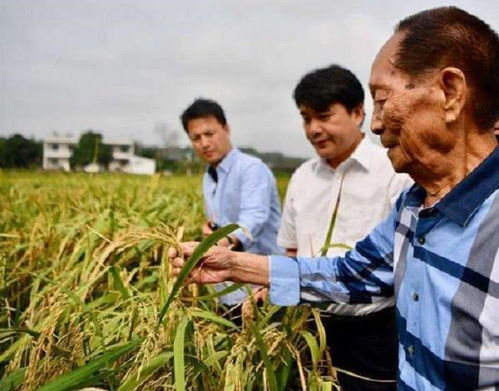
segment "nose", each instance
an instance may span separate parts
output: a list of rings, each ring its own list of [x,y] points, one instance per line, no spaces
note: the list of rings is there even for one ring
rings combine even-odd
[[[381,118],[381,112],[378,110],[374,110],[373,113],[371,120],[371,129],[373,133],[377,135],[381,135],[383,132],[383,124]]]
[[[200,137],[200,145],[203,150],[207,149],[209,146],[209,142],[208,138],[203,135],[203,136]]]
[[[316,119],[312,118],[306,126],[305,126],[308,137],[311,138],[317,137],[322,131],[321,121],[320,121]]]

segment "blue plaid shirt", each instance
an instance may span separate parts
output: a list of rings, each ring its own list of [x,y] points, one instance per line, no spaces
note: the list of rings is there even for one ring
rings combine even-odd
[[[319,301],[338,301],[352,303],[371,303],[395,295],[399,344],[398,390],[499,390],[499,147],[487,159],[433,207],[422,208],[426,191],[416,184],[401,195],[391,215],[344,257],[328,258],[293,258],[278,256],[271,256],[271,275],[270,300],[277,305],[293,305],[310,298]]]

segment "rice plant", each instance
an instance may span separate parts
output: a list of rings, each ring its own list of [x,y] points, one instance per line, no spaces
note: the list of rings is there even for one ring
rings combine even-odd
[[[331,390],[336,387],[333,368],[328,364],[324,332],[317,313],[306,307],[289,308],[276,320],[277,306],[254,307],[254,318],[244,320],[240,328],[222,315],[223,311],[217,300],[218,293],[209,286],[186,285],[172,276],[167,254],[170,247],[178,247],[180,241],[199,239],[203,216],[199,177],[154,177],[148,178],[120,175],[101,175],[0,172],[0,390],[62,390],[95,389],[124,391],[143,390]],[[317,333],[308,331],[309,322],[316,322]],[[210,242],[198,251],[207,250]]]

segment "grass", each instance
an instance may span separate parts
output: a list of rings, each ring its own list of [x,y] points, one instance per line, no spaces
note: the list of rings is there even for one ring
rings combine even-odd
[[[178,245],[178,241],[199,239],[203,212],[200,190],[201,177],[141,177],[111,174],[98,175],[20,172],[0,172],[0,346],[0,390],[72,390],[90,387],[122,391],[145,390],[286,390],[292,386],[309,390],[325,390],[335,388],[331,370],[324,366],[323,329],[316,335],[307,331],[307,324],[320,318],[312,317],[310,308],[288,308],[280,322],[273,321],[272,314],[277,308],[267,304],[256,310],[255,318],[238,327],[221,316],[216,292],[209,286],[183,285],[173,278],[166,255],[169,247]],[[287,182],[286,178],[278,178],[281,197]]]

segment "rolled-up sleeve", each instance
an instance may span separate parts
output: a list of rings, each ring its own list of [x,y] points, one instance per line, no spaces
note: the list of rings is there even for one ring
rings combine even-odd
[[[300,275],[298,262],[296,258],[281,256],[269,256],[270,268],[270,280],[271,282],[269,292],[270,301],[275,305],[288,306],[297,305],[300,301]]]
[[[356,244],[354,249],[346,253],[344,257],[323,257],[315,258],[274,256],[270,257],[270,285],[269,296],[272,303],[278,305],[295,305],[301,303],[339,302],[352,304],[371,303],[393,296],[393,252],[395,228],[396,208],[393,208],[391,214],[381,223],[364,239]]]

